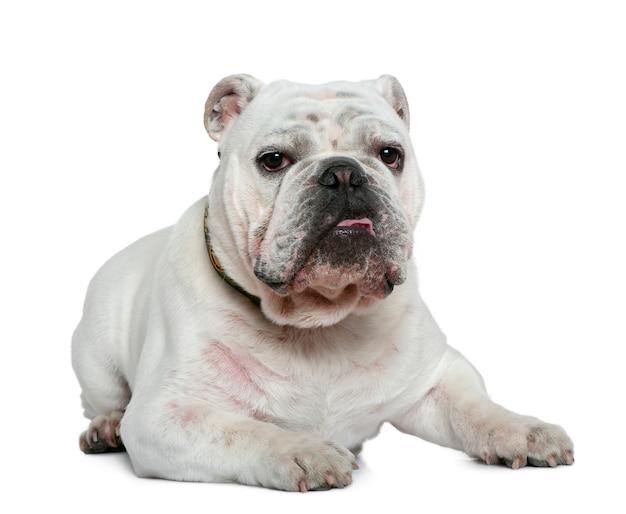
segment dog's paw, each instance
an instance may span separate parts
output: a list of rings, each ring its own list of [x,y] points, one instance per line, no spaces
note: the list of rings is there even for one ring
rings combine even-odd
[[[481,446],[481,458],[488,464],[498,463],[502,462],[513,469],[517,469],[526,465],[542,467],[555,467],[559,465],[571,465],[574,461],[572,441],[560,426],[549,424],[533,418],[519,416],[514,419],[495,425],[488,431],[486,440]]]
[[[352,483],[352,471],[358,469],[354,455],[348,450],[339,444],[329,441],[324,441],[305,435],[289,433],[289,437],[283,438],[275,444],[271,444],[272,452],[266,463],[266,468],[260,481],[262,485],[284,490],[305,492],[312,490],[321,490],[333,488],[342,488]]]
[[[119,452],[125,450],[120,437],[120,423],[124,413],[120,411],[114,411],[108,416],[98,416],[91,422],[87,430],[80,435],[79,442],[80,450],[87,454],[91,454],[109,452]]]

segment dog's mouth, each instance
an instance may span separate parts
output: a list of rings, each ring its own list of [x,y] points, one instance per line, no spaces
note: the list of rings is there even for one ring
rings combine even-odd
[[[338,223],[334,230],[338,229],[343,230],[364,230],[373,236],[375,235],[373,228],[373,224],[369,218],[362,218],[358,220],[349,219],[345,220]],[[347,229],[341,229],[339,227],[347,227]]]
[[[303,292],[308,289],[314,289],[330,300],[348,287],[357,287],[361,296],[373,296],[381,299],[387,297],[393,290],[394,286],[404,282],[403,270],[389,262],[385,245],[377,236],[372,220],[368,217],[342,219],[317,236],[304,237],[294,251],[294,257],[289,265],[285,267],[284,281],[277,281],[266,275],[259,269],[255,270],[256,276],[280,296]]]

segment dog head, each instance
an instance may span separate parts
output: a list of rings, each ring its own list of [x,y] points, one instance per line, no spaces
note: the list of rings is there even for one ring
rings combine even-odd
[[[403,284],[412,250],[413,233],[423,202],[423,186],[409,135],[409,110],[404,91],[396,78],[386,75],[376,80],[357,82],[337,82],[316,86],[280,81],[265,85],[249,75],[234,75],[221,80],[210,94],[205,107],[205,128],[219,146],[220,164],[214,175],[209,200],[209,227],[212,244],[226,272],[241,286],[261,299],[262,312],[275,323],[306,327],[334,325],[351,313],[363,313],[391,294],[395,286]]]

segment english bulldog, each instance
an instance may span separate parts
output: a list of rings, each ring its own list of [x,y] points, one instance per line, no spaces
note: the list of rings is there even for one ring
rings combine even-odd
[[[233,482],[291,491],[304,491],[348,486],[357,467],[356,457],[364,442],[376,436],[383,423],[437,444],[461,450],[473,458],[517,468],[528,465],[549,467],[573,463],[573,443],[561,427],[509,411],[489,399],[480,374],[447,340],[419,295],[413,253],[414,230],[422,208],[424,188],[409,135],[409,109],[403,89],[396,78],[385,74],[376,80],[308,85],[279,81],[267,85],[245,74],[226,77],[215,86],[205,104],[204,123],[209,136],[217,142],[220,159],[208,195],[192,205],[175,225],[144,237],[110,259],[90,281],[82,319],[72,338],[72,362],[82,390],[84,413],[91,422],[78,441],[85,454],[126,450],[137,475],[184,481]]]

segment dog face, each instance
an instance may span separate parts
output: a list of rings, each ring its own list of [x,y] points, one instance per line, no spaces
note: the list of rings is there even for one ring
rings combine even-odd
[[[404,282],[412,249],[413,231],[422,205],[423,191],[420,175],[408,133],[409,113],[405,95],[396,79],[385,75],[378,80],[355,83],[339,82],[318,86],[301,85],[282,81],[265,86],[250,76],[229,77],[217,85],[207,100],[205,121],[209,134],[218,141],[221,160],[210,195],[211,237],[228,272],[244,287],[261,298],[264,313],[275,322],[303,327],[325,326],[336,323],[352,312],[363,312],[391,294],[394,287]]]

